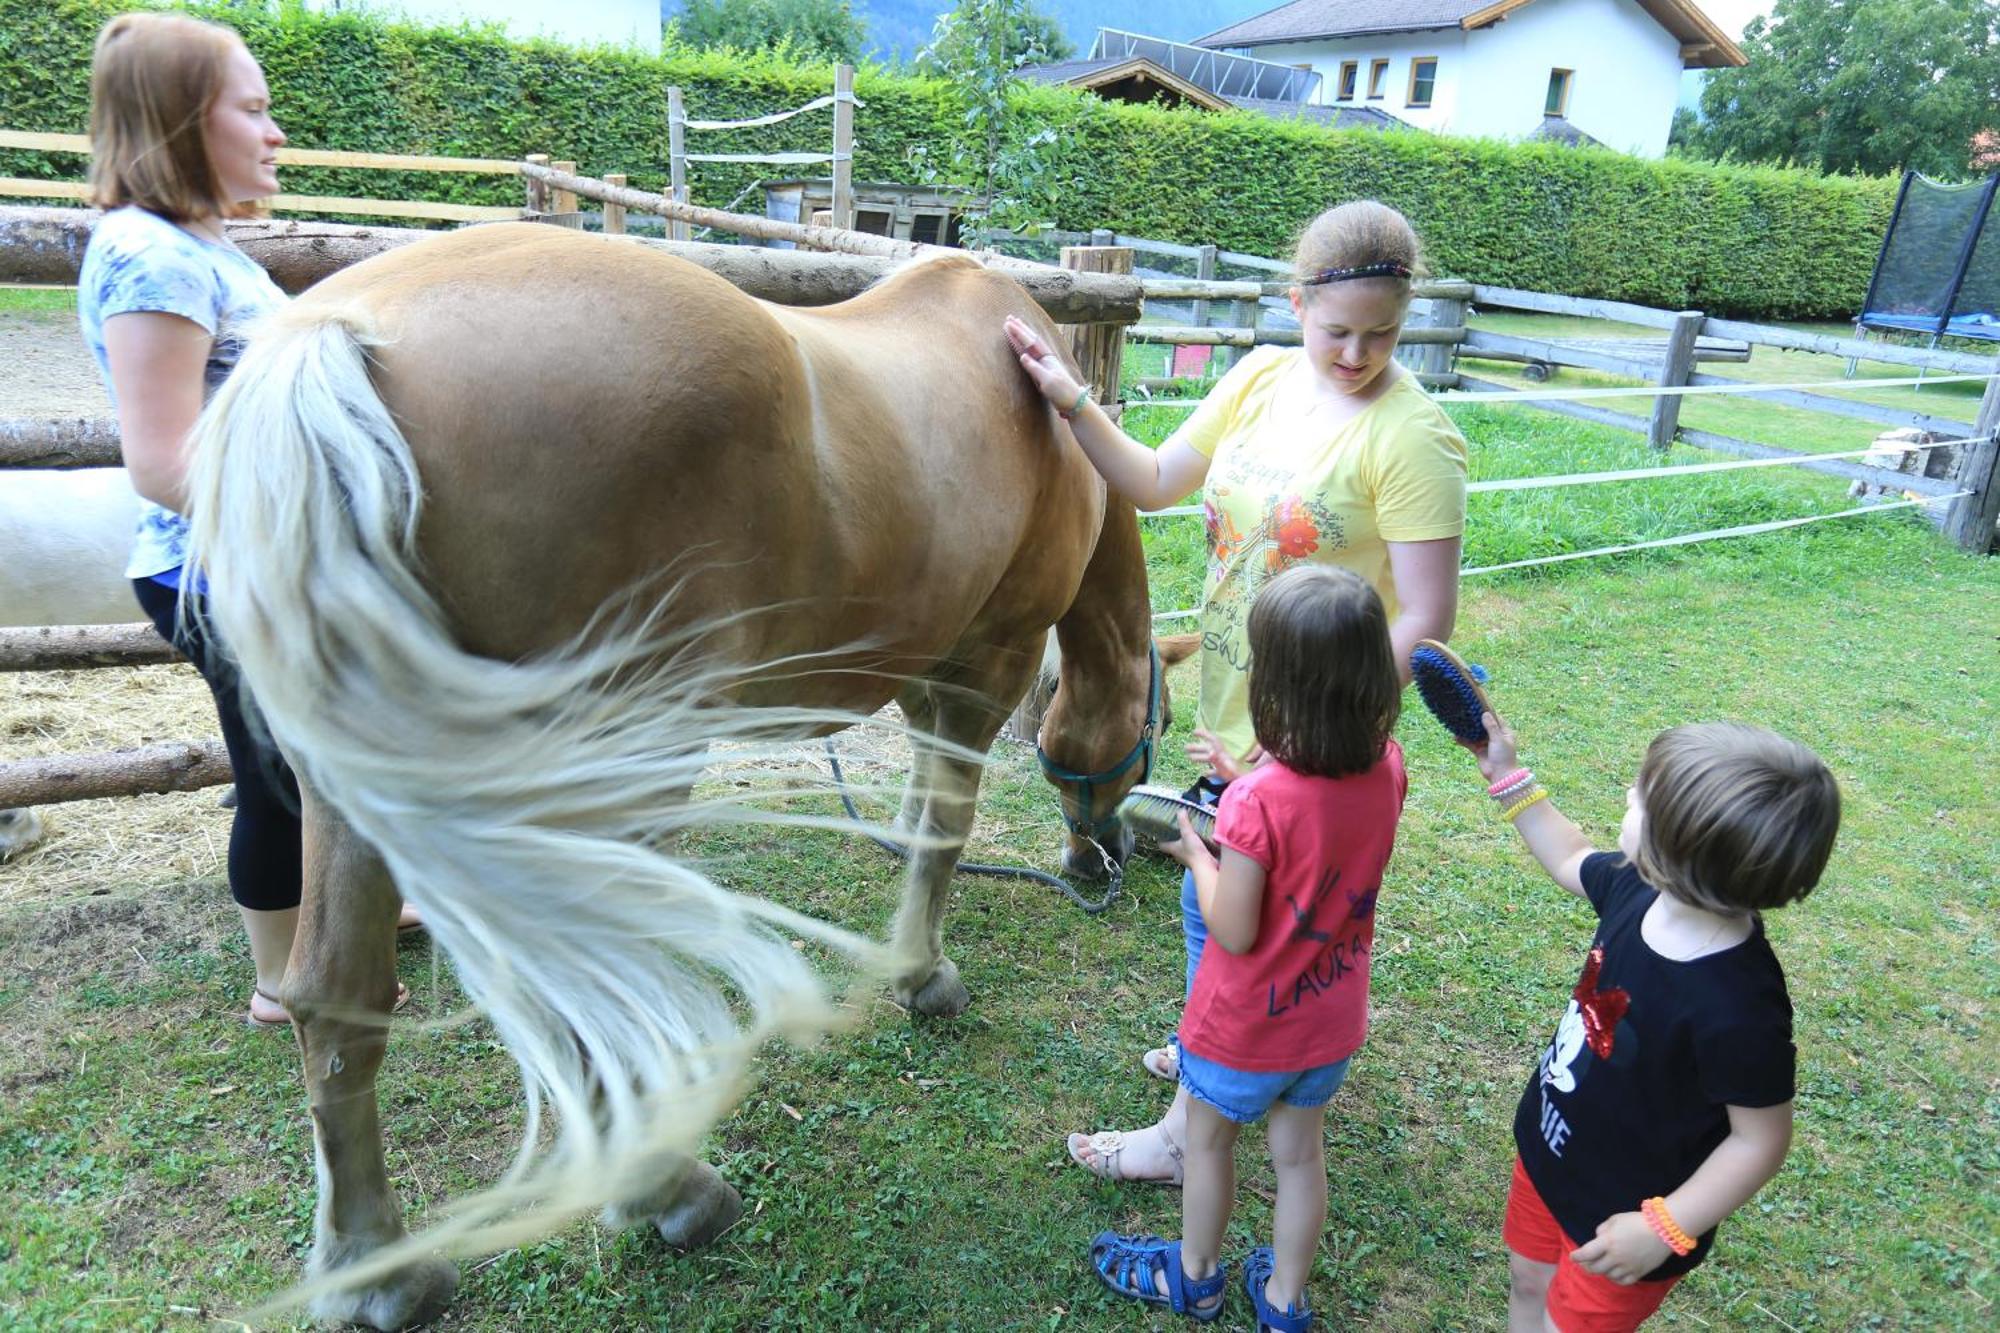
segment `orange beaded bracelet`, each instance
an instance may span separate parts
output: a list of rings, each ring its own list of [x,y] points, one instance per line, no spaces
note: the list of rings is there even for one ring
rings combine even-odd
[[[1642,1202],[1640,1211],[1643,1218],[1654,1232],[1670,1249],[1676,1256],[1684,1256],[1696,1249],[1696,1241],[1681,1228],[1669,1212],[1663,1197],[1653,1197]]]

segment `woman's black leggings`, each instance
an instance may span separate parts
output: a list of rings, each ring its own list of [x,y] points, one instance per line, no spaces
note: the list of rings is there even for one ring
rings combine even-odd
[[[161,635],[189,658],[211,688],[235,779],[237,801],[228,854],[228,879],[233,899],[243,908],[265,912],[298,907],[301,901],[302,855],[299,790],[289,764],[248,723],[237,673],[227,658],[207,636],[198,618],[177,625],[178,591],[147,578],[132,580],[139,603]],[[201,594],[190,594],[191,614],[201,608]]]

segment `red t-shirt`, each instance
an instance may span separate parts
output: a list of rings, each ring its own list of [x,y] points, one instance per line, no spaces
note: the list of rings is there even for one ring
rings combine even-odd
[[[1234,956],[1212,940],[1204,949],[1181,1023],[1180,1042],[1198,1056],[1250,1073],[1303,1070],[1343,1060],[1359,1049],[1365,1039],[1375,906],[1407,788],[1402,751],[1391,739],[1379,764],[1363,774],[1338,779],[1304,775],[1274,762],[1264,763],[1225,789],[1217,817],[1217,842],[1254,860],[1266,870],[1263,911],[1255,942],[1248,952]]]

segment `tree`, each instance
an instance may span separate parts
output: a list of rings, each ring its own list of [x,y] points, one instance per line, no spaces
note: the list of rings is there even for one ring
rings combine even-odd
[[[946,81],[960,105],[966,137],[941,148],[922,146],[912,151],[912,165],[928,183],[957,185],[972,190],[976,200],[963,214],[968,245],[981,246],[995,229],[1035,231],[1053,216],[1062,191],[1061,147],[1052,128],[1025,123],[1012,94],[1020,82],[1019,67],[1048,58],[1032,37],[1039,17],[1027,0],[960,0],[954,9],[938,17],[932,42],[917,56],[917,67]]]
[[[866,23],[852,12],[849,0],[687,0],[685,11],[676,24],[679,40],[697,49],[728,47],[744,50],[783,50],[808,60],[859,61],[866,41]]]
[[[1027,64],[1049,63],[1073,57],[1075,49],[1056,19],[1039,11],[1027,0],[1012,0],[996,5],[983,0],[960,0],[956,7],[940,16],[931,42],[914,59],[919,72],[945,77],[977,59],[994,59],[1010,70]],[[990,48],[980,54],[971,50],[974,44]]]
[[[1968,172],[1974,136],[2000,125],[2000,9],[1990,0],[1778,0],[1770,20],[1753,19],[1741,40],[1749,64],[1712,75],[1700,99],[1704,122],[1689,137],[1689,148],[1700,154],[1755,162],[1794,162],[1832,172],[1896,173],[1910,168],[1934,175],[1959,176]]]

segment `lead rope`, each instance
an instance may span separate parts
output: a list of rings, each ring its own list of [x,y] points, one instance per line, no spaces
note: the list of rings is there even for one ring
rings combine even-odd
[[[1083,833],[1084,837],[1099,854],[1106,869],[1108,885],[1102,897],[1093,901],[1061,878],[1031,868],[958,862],[954,872],[988,877],[1031,880],[1053,886],[1089,916],[1099,915],[1110,908],[1122,891],[1123,869],[1103,846],[1091,834]],[[865,823],[848,792],[839,760],[832,739],[828,737],[823,743],[841,802],[847,815],[858,823]],[[908,860],[910,853],[908,848],[870,831],[866,834],[871,840],[900,859]]]

